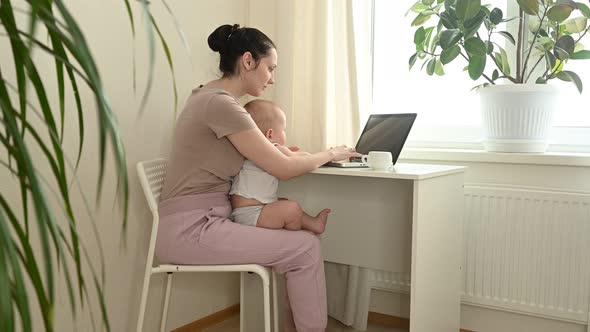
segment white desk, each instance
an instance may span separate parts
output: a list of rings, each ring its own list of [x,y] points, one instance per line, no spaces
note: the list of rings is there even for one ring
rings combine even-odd
[[[309,214],[314,214],[324,208],[332,208],[326,231],[322,236],[322,250],[326,261],[392,272],[410,272],[411,277],[410,300],[410,332],[458,332],[460,325],[460,303],[463,178],[464,167],[436,165],[408,164],[397,164],[393,171],[381,172],[364,169],[321,168],[310,174],[280,184],[279,196],[297,200]]]

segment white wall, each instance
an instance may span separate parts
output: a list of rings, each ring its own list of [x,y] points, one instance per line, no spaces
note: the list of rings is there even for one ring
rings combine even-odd
[[[145,85],[147,54],[141,16],[136,1],[129,1],[136,10],[138,91],[135,96],[132,87],[132,39],[124,2],[119,0],[69,1],[67,4],[86,34],[94,56],[98,63],[105,86],[119,121],[121,132],[126,149],[131,192],[128,230],[124,248],[121,238],[121,214],[114,206],[114,193],[116,182],[110,169],[107,173],[102,203],[99,209],[93,212],[97,221],[99,234],[103,242],[106,267],[106,302],[113,331],[130,331],[135,329],[151,219],[136,177],[135,164],[139,161],[167,155],[174,119],[171,79],[162,49],[158,46],[155,82],[145,113],[139,117],[137,110],[142,90]],[[192,51],[190,55],[186,53],[175,30],[173,21],[159,1],[152,1],[152,10],[169,43],[174,58],[178,87],[180,109],[193,87],[216,77],[218,56],[207,47],[206,38],[213,29],[221,24],[236,23],[244,24],[247,16],[247,0],[220,0],[216,1],[168,1],[183,28]],[[238,276],[225,274],[175,276],[167,330],[178,327],[237,303],[238,299]],[[82,187],[90,202],[94,202],[97,173],[97,140],[93,99],[86,89],[82,92],[86,115],[86,147],[78,174]],[[91,331],[91,323],[84,313],[73,324],[64,287],[59,288],[60,297],[56,310],[57,331]],[[163,277],[156,277],[152,283],[144,331],[158,330],[163,291]],[[82,200],[74,198],[75,208],[80,219],[80,232],[88,244],[90,254],[96,265],[98,257],[89,221],[84,215]],[[5,76],[10,82],[15,82],[12,58],[7,41],[3,38],[0,42],[0,62]],[[15,181],[4,168],[0,168],[1,193],[11,197],[17,205],[19,196]],[[72,159],[77,148],[76,121],[74,109],[70,109],[71,114],[65,123],[70,132],[64,143]],[[40,54],[39,68],[46,79],[48,90],[56,90],[53,60]],[[52,104],[57,106],[56,92],[52,92]],[[93,293],[92,281],[87,279],[89,290]],[[5,151],[0,151],[0,159],[5,159]],[[40,32],[40,40],[47,40],[46,36]],[[26,8],[24,4],[17,1],[16,5]],[[35,330],[41,330],[40,321]]]

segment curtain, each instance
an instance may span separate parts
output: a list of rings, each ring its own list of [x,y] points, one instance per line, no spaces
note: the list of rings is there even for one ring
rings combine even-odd
[[[359,104],[368,97],[359,95],[360,90],[366,95],[370,81],[362,84],[363,89],[359,90],[359,72],[357,65],[355,31],[353,16],[353,0],[299,0],[295,1],[281,1],[277,6],[275,42],[279,51],[279,66],[275,91],[275,100],[287,113],[287,130],[289,144],[300,146],[303,150],[315,152],[340,144],[354,146],[359,135],[360,119]]]
[[[329,262],[325,262],[326,283],[328,303],[328,315],[338,320],[345,325],[350,326],[357,330],[364,331],[367,329],[368,312],[370,305],[370,297],[372,285],[371,270],[362,267],[345,265]]]

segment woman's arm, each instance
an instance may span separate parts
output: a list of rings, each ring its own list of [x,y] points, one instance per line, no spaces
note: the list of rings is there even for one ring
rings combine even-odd
[[[228,135],[227,137],[241,154],[272,175],[282,180],[287,180],[310,172],[329,161],[345,159],[361,155],[344,146],[333,148],[323,152],[307,155],[295,155],[287,156],[266,139],[259,129],[255,128]]]

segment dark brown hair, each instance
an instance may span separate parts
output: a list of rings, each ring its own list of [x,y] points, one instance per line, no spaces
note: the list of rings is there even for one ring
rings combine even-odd
[[[231,25],[226,24],[218,27],[208,36],[208,45],[214,51],[220,53],[220,59],[219,68],[224,77],[237,74],[237,61],[245,52],[250,52],[257,66],[260,59],[268,55],[271,49],[276,48],[272,40],[258,29],[245,27],[241,27],[237,24]]]

